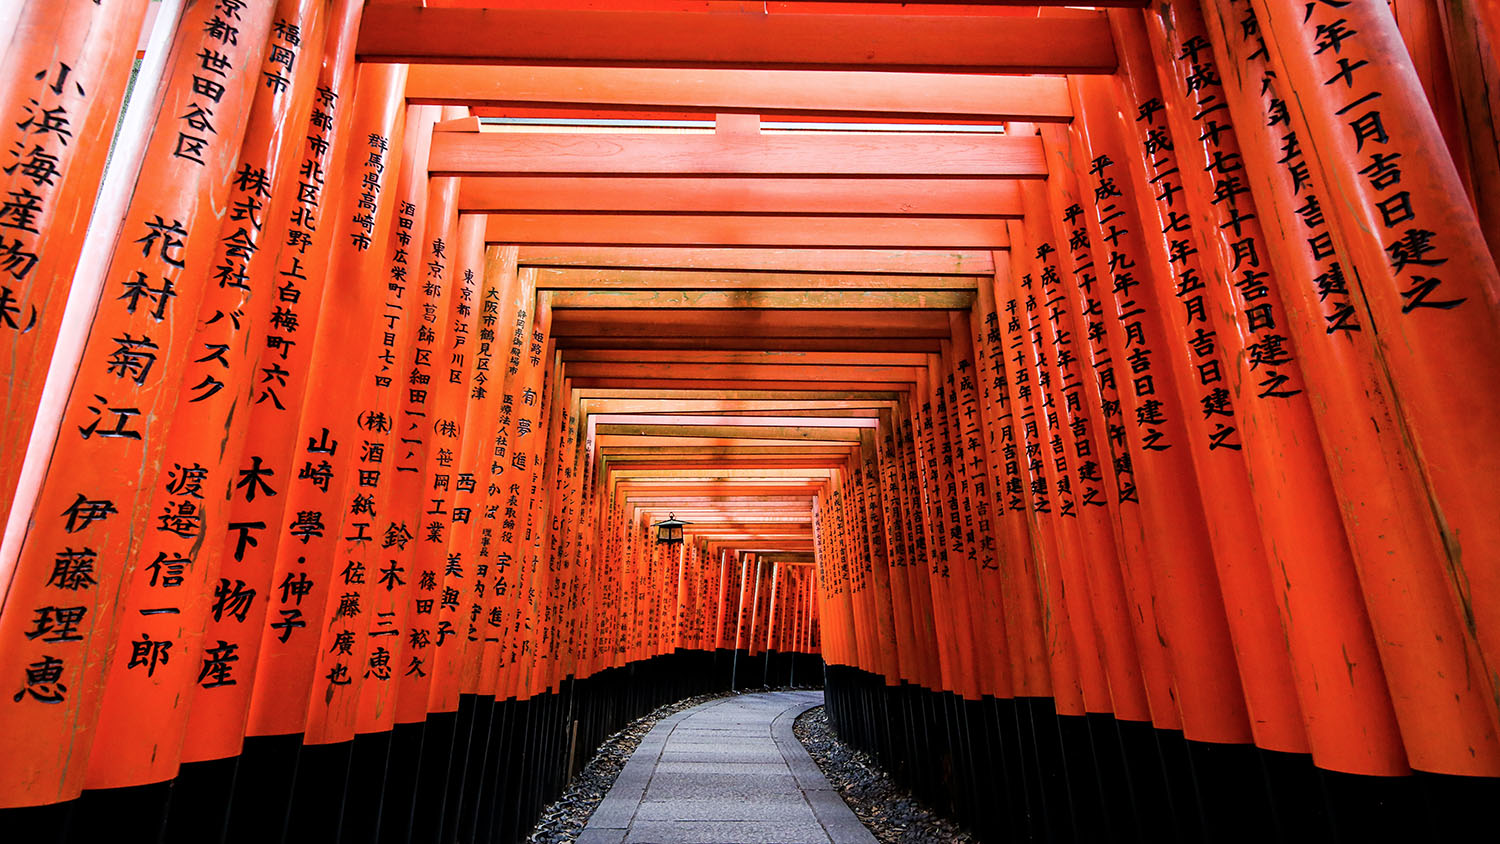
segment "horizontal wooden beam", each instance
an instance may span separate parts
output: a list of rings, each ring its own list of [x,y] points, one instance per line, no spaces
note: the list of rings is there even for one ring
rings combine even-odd
[[[766,337],[873,337],[881,339],[901,337],[950,337],[948,314],[941,311],[912,310],[893,314],[862,310],[824,311],[793,311],[737,310],[718,312],[666,309],[638,310],[570,309],[555,313],[551,330],[554,338],[583,337],[701,336],[705,334],[741,335],[750,334]]]
[[[711,309],[756,308],[765,309],[878,309],[882,310],[919,309],[961,310],[970,307],[976,298],[974,292],[961,290],[740,290],[555,290],[550,294],[553,311],[574,308],[678,308]]]
[[[694,436],[699,437],[728,437],[751,440],[788,440],[824,443],[839,442],[859,442],[860,434],[857,430],[839,428],[835,429],[798,427],[695,426],[669,425],[609,425],[600,427],[599,435],[623,435],[653,437]]]
[[[779,415],[797,417],[832,418],[859,418],[877,420],[881,417],[881,408],[868,407],[857,409],[840,409],[836,410],[791,408],[779,412]],[[924,366],[924,363],[909,363],[905,361],[872,360],[871,365]],[[754,411],[730,411],[723,414],[729,416],[750,416],[759,415]],[[891,409],[888,404],[884,409]]]
[[[993,257],[988,250],[889,250],[769,249],[677,247],[567,247],[521,246],[518,261],[522,267],[668,269],[725,271],[729,270],[858,274],[943,274],[990,276],[994,271]]]
[[[510,175],[602,176],[856,176],[992,178],[1044,178],[1047,172],[1039,137],[978,134],[858,133],[795,134],[735,133],[679,134],[599,133],[434,132],[428,166],[433,175],[459,176]]]
[[[982,280],[987,284],[990,277],[945,275],[896,275],[759,272],[742,271],[642,270],[631,268],[543,268],[536,271],[536,290],[683,290],[696,291],[722,289],[747,291],[864,290],[911,290],[974,291]]]
[[[660,495],[641,495],[629,494],[625,500],[638,503],[644,506],[661,505],[678,501],[694,503],[715,503],[740,502],[752,505],[774,505],[801,506],[810,503],[805,497],[788,495],[770,496],[689,495],[664,496]]]
[[[733,527],[744,529],[764,528],[783,529],[794,529],[808,524],[812,518],[810,508],[800,511],[739,511],[733,508],[689,508],[677,514],[679,518],[697,518],[693,523],[696,526],[706,525],[718,529]]]
[[[629,462],[664,463],[690,461],[697,465],[706,465],[703,461],[717,461],[716,465],[751,465],[780,464],[786,461],[813,460],[832,460],[847,461],[853,452],[854,444],[847,443],[836,446],[816,446],[795,442],[767,445],[726,448],[691,447],[673,444],[646,446],[610,446],[601,456],[608,457],[613,466]]]
[[[768,116],[872,116],[930,120],[973,120],[1049,122],[1070,120],[1071,112],[1065,81],[1062,77],[894,73],[652,68],[609,68],[526,66],[416,65],[408,70],[406,97],[412,103],[485,107],[572,107],[605,111],[653,111],[695,114],[746,113]]]
[[[1022,214],[1017,182],[999,179],[769,178],[554,176],[471,176],[462,180],[459,195],[460,212],[574,212],[820,215],[875,215],[897,217],[946,216],[975,216],[1017,218]]]
[[[677,493],[700,494],[707,492],[721,492],[733,494],[780,494],[815,495],[823,493],[833,475],[833,470],[794,470],[805,473],[800,477],[725,477],[730,470],[706,473],[700,476],[683,477],[680,470],[658,470],[658,477],[641,478],[635,477],[618,477],[613,471],[607,481],[613,489],[621,492],[646,491],[666,495]],[[652,504],[647,510],[655,512],[661,506]],[[638,470],[625,469],[621,473],[628,475]]]
[[[564,362],[608,362],[621,361],[644,362],[683,366],[711,363],[763,364],[796,364],[828,366],[902,365],[907,366],[924,366],[927,362],[926,355],[918,353],[853,353],[773,351],[684,351],[662,350],[566,350],[563,356]],[[824,402],[818,407],[804,408],[799,406],[787,408],[830,414],[864,414],[863,410],[850,409],[847,402],[843,404]],[[636,412],[612,409],[597,402],[589,408],[599,407],[596,412]],[[769,410],[758,406],[746,406],[741,408],[722,408],[754,412]],[[677,412],[692,412],[685,407]]]
[[[739,436],[696,436],[626,435],[622,433],[611,433],[600,437],[601,444],[611,448],[645,448],[663,447],[672,448],[701,448],[705,450],[738,450],[760,447],[767,441]],[[820,441],[806,441],[795,444],[805,448],[843,448],[851,451],[859,446],[854,442]],[[604,460],[614,460],[607,454],[601,454]]]
[[[779,555],[799,550],[810,553],[813,549],[813,544],[810,540],[805,542],[791,542],[785,541],[774,543],[755,541],[734,541],[724,540],[720,541],[710,540],[706,544],[710,555],[716,555],[722,550],[728,550],[734,553],[749,552]]]
[[[731,508],[681,508],[674,511],[679,519],[686,519],[695,525],[710,525],[716,528],[735,527],[743,530],[754,528],[776,526],[790,528],[809,524],[811,519],[810,509],[802,511],[741,511]],[[696,534],[700,530],[695,527],[691,531]]]
[[[800,469],[780,469],[773,467],[758,467],[718,470],[703,475],[683,476],[681,469],[650,467],[621,467],[612,473],[619,479],[631,479],[638,483],[657,479],[678,483],[689,480],[698,483],[720,483],[728,481],[747,480],[759,483],[770,481],[805,481],[830,477],[831,470],[823,469],[806,470]]]
[[[1054,19],[1016,16],[706,13],[661,11],[424,8],[376,3],[365,10],[356,49],[357,59],[377,62],[515,64],[644,67],[743,68],[748,69],[929,71],[987,73],[1112,73],[1117,65],[1107,19],[1101,14]]]
[[[766,521],[725,519],[702,519],[687,528],[685,532],[689,537],[707,540],[752,540],[757,541],[811,539],[810,519],[799,521]]]
[[[682,390],[664,397],[647,390],[636,390],[626,387],[611,387],[591,388],[573,387],[573,394],[581,399],[622,399],[629,400],[652,399],[656,397],[673,400],[754,400],[758,402],[800,402],[804,400],[822,400],[826,402],[891,402],[895,397],[872,390],[852,390],[834,391],[834,395],[821,391],[745,390]]]
[[[708,414],[676,414],[668,416],[641,414],[598,414],[593,419],[598,425],[645,424],[659,425],[663,424],[712,426],[717,425],[752,427],[795,425],[826,428],[876,428],[876,420],[868,417],[836,417],[794,418],[769,415],[731,416]]]
[[[770,494],[793,495],[812,495],[820,493],[826,486],[827,479],[817,479],[798,481],[688,481],[668,479],[653,479],[645,482],[611,478],[609,483],[622,492],[629,490],[642,490],[664,495],[677,494],[697,494],[714,493],[732,495],[765,495]]]
[[[758,381],[747,379],[639,378],[633,379],[611,378],[576,378],[574,384],[579,388],[619,387],[668,391],[699,389],[754,389],[784,391],[816,391],[845,392],[851,387],[848,383],[820,380],[804,380]],[[897,393],[909,390],[912,384],[906,381],[876,382],[859,382],[859,388]]]
[[[915,382],[917,369],[912,367],[868,366],[846,366],[834,370],[824,367],[805,365],[709,364],[670,368],[658,364],[625,362],[581,362],[567,365],[566,374],[574,378],[649,378],[765,381],[770,380],[825,380],[830,383],[853,384],[873,381],[892,382]]]
[[[658,449],[637,447],[624,454],[619,446],[606,456],[609,467],[620,468],[627,466],[675,466],[695,469],[712,468],[752,468],[770,466],[789,468],[822,469],[843,467],[858,450],[858,443],[848,442],[832,445],[821,445],[790,441],[732,448],[709,448],[691,449],[675,445],[666,445]],[[750,450],[775,451],[780,453],[743,456],[739,453]]]
[[[603,245],[689,247],[708,246],[731,246],[789,248],[837,248],[944,249],[969,250],[1009,248],[1009,239],[1004,220],[967,218],[768,217],[764,216],[613,214],[490,214],[485,230],[488,243],[517,244],[599,246]]]
[[[594,349],[649,349],[694,351],[712,350],[763,351],[769,350],[858,352],[863,351],[940,352],[941,345],[936,335],[924,337],[776,337],[760,335],[705,336],[701,335],[651,336],[586,335],[555,337],[559,349],[589,348]]]
[[[874,400],[804,400],[682,399],[676,397],[655,399],[623,398],[581,398],[581,412],[585,414],[604,413],[678,413],[701,412],[734,413],[741,412],[819,412],[876,413],[891,406],[889,402]]]

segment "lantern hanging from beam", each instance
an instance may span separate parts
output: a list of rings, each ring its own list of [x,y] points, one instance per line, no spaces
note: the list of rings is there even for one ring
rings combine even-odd
[[[675,519],[675,513],[669,513],[668,518],[653,524],[657,531],[657,544],[670,546],[681,544],[683,540],[683,527],[690,522]]]

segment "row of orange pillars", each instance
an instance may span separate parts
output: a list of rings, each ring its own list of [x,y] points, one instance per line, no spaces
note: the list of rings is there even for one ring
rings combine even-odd
[[[177,840],[513,840],[608,726],[681,695],[723,686],[726,653],[823,654],[834,725],[993,839],[1465,837],[1497,791],[1500,622],[1495,424],[1500,421],[1495,209],[1478,202],[1495,181],[1490,101],[1458,103],[1437,81],[1492,79],[1500,16],[1487,4],[1452,4],[1457,26],[1403,32],[1384,1],[1178,0],[1111,17],[1121,66],[1115,75],[1069,77],[1075,119],[1038,129],[1051,175],[1020,186],[1024,209],[976,302],[870,440],[813,497],[816,568],[755,569],[751,558],[655,545],[650,526],[609,498],[589,454],[547,323],[512,249],[485,244],[484,219],[457,216],[453,182],[416,166],[437,113],[404,104],[401,66],[353,63],[361,2],[218,0],[188,7],[159,65],[160,99],[111,144],[145,2],[24,3],[0,88],[4,202],[0,209],[0,340],[8,367],[0,471],[9,518],[0,559],[0,805],[19,840],[94,840],[106,834]]]
[[[137,61],[145,0],[21,3],[0,96],[5,201],[0,206],[0,339],[7,368],[0,446],[5,532],[0,648],[0,839],[36,841],[518,840],[605,735],[658,705],[704,691],[822,679],[811,560],[778,560],[697,542],[659,545],[647,518],[616,500],[582,446],[579,407],[562,380],[546,309],[512,247],[486,246],[483,215],[458,218],[456,178],[429,178],[424,155],[441,108],[405,105],[405,65],[360,65],[353,59],[363,0],[225,0],[186,4]],[[157,98],[120,119],[127,89],[144,98]]]

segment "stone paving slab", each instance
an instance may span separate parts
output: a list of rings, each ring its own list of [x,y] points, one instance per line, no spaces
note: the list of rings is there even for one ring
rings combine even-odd
[[[706,776],[702,773],[680,774],[657,772],[646,791],[645,800],[652,801],[701,798],[707,797],[714,799],[733,798],[753,800],[765,795],[794,796],[801,790],[795,777],[784,770],[775,775],[757,774],[745,776]]]
[[[790,730],[797,715],[823,702],[820,692],[775,692],[743,695],[713,701],[662,720],[644,738],[578,838],[584,844],[676,844],[688,842],[762,842],[822,844],[872,844],[875,840],[825,779]]]
[[[643,821],[634,826],[623,840],[625,844],[645,843],[654,844],[825,844],[830,840],[825,830],[816,822],[800,823],[755,821],[749,822],[715,821],[699,822],[659,822]]]
[[[785,776],[789,769],[783,761],[760,763],[749,762],[738,763],[688,761],[659,761],[653,770],[658,774],[689,774],[701,776],[708,774],[731,774],[745,776]]]

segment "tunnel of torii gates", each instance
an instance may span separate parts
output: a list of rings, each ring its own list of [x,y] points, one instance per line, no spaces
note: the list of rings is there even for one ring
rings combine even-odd
[[[660,703],[711,690],[821,683],[836,731],[987,839],[1460,840],[1500,796],[1500,447],[1498,6],[1479,0],[1121,0],[1093,10],[1034,3],[436,2],[331,0],[14,0],[0,5],[0,353],[6,365],[0,447],[5,530],[0,562],[0,837],[15,841],[507,841],[517,839],[609,732]],[[690,523],[681,545],[658,544],[652,525],[671,515]]]

